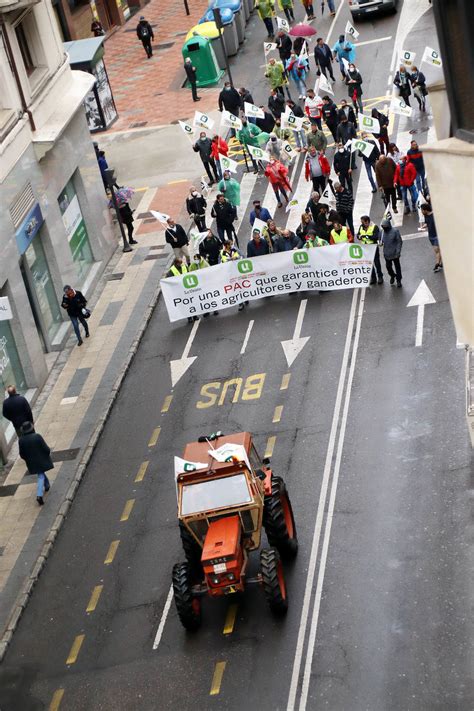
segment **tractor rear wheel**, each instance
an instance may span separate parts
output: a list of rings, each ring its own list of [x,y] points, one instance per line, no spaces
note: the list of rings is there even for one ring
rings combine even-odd
[[[277,548],[281,556],[285,560],[289,560],[296,557],[298,550],[298,541],[295,523],[291,504],[285,484],[282,478],[277,476],[272,476],[272,490],[271,495],[265,496],[264,503],[263,523],[270,546]]]
[[[172,582],[174,594],[174,599],[180,621],[185,628],[190,631],[195,631],[201,626],[201,603],[198,597],[193,596],[192,589],[192,578],[189,564],[186,562],[174,565],[172,573]]]
[[[197,579],[202,580],[203,576],[203,570],[201,561],[202,549],[183,523],[179,520],[179,527],[181,540],[184,553],[190,568],[190,572],[193,580]]]
[[[267,601],[272,612],[277,615],[282,615],[286,613],[288,608],[288,604],[286,588],[284,577],[283,568],[278,551],[273,548],[266,548],[261,550],[260,556],[262,583]]]

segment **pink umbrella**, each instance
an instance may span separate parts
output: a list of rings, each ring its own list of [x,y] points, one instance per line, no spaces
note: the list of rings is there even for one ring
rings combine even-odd
[[[314,28],[309,25],[302,23],[298,23],[289,31],[289,35],[293,36],[308,37],[316,34],[318,32]]]

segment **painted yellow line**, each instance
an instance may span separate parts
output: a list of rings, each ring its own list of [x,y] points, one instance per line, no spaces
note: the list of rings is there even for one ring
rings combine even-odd
[[[272,436],[268,438],[267,444],[264,456],[264,458],[271,458],[273,454],[274,449],[276,440],[276,436]]]
[[[161,429],[161,427],[157,427],[153,432],[149,441],[148,446],[148,447],[152,447],[156,445],[157,442],[160,435]]]
[[[93,612],[96,608],[101,594],[103,589],[103,585],[99,585],[94,587],[88,604],[85,612]]]
[[[120,542],[120,540],[115,540],[110,544],[108,552],[104,561],[104,564],[107,565],[111,564],[113,561]]]
[[[145,187],[136,188],[135,187],[134,192],[144,192],[148,190],[150,188],[147,186]]]
[[[128,520],[135,503],[135,499],[129,499],[126,503],[121,516],[120,521],[123,522]]]
[[[238,608],[238,604],[231,604],[228,609],[224,626],[223,630],[223,634],[227,635],[232,633],[234,628],[236,616]]]
[[[58,711],[59,708],[65,691],[63,688],[60,688],[55,691],[52,698],[51,702],[49,706],[49,711]]]
[[[210,695],[217,695],[220,693],[220,689],[224,672],[225,670],[226,664],[225,660],[220,662],[217,662],[215,667],[211,686]]]
[[[187,182],[189,182],[188,179],[180,179],[172,181],[171,181],[166,184],[168,185],[172,185]]]
[[[140,466],[135,479],[134,482],[137,483],[143,481],[144,478],[149,464],[149,461],[144,461]]]
[[[173,398],[173,395],[169,395],[165,398],[161,411],[161,413],[165,413],[168,412],[169,409]]]
[[[292,373],[288,373],[284,375],[283,376],[280,388],[280,390],[287,390],[289,385],[291,374]]]
[[[79,654],[82,645],[86,635],[82,634],[77,636],[76,636],[66,661],[66,665],[70,665],[75,663]]]
[[[280,422],[282,414],[283,409],[283,405],[280,405],[275,407],[275,409],[272,422],[276,423]]]

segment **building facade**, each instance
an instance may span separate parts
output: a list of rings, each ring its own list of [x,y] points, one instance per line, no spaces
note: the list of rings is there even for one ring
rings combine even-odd
[[[60,304],[64,284],[69,283],[87,294],[91,292],[116,245],[103,186],[85,116],[83,101],[95,80],[90,74],[71,70],[63,47],[50,1],[0,0],[0,172],[0,303],[7,306],[0,314],[0,392],[12,383],[33,401],[48,375],[47,354],[63,347],[70,333],[71,324]],[[13,427],[0,417],[0,455],[4,458],[14,438]]]
[[[58,29],[64,42],[79,39],[84,39],[92,36],[91,27],[92,21],[95,19],[100,21],[105,32],[110,32],[115,27],[123,25],[131,15],[138,11],[148,0],[52,0],[52,5]]]

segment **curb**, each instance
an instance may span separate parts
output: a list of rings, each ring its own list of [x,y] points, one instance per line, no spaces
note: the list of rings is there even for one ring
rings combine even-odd
[[[0,642],[0,664],[3,660],[23,612],[28,603],[36,583],[39,578],[59,532],[65,520],[99,439],[101,435],[125,377],[130,367],[157,304],[162,290],[158,285],[145,312],[143,320],[129,350],[124,363],[111,391],[110,396],[105,406],[102,414],[98,419],[97,424],[85,448],[74,477],[39,555],[27,580],[17,597]]]

